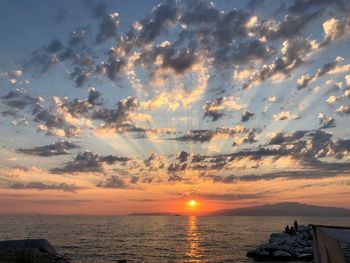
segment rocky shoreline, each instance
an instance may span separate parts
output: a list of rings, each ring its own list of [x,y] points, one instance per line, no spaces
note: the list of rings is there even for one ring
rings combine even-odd
[[[247,257],[251,257],[258,261],[305,261],[309,262],[313,260],[312,237],[312,228],[302,225],[292,233],[275,233],[271,234],[267,244],[260,245],[255,249],[247,253]]]
[[[57,252],[53,246],[45,239],[28,239],[24,240],[12,240],[0,241],[0,263],[70,263],[69,259],[65,258]]]

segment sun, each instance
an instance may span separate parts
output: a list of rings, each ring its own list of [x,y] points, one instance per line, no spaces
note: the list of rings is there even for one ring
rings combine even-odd
[[[193,200],[188,201],[188,205],[191,207],[196,207],[197,205],[197,201],[192,199]]]

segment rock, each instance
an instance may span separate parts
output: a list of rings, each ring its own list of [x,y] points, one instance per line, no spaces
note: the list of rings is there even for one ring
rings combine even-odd
[[[30,239],[26,240],[12,240],[0,241],[0,262],[4,262],[8,263],[19,262],[44,263],[69,263],[69,260],[59,255],[55,249],[47,240],[43,239]]]
[[[275,257],[279,257],[277,258],[284,257],[291,257],[292,255],[288,252],[282,250],[278,250],[274,252],[273,255]]]
[[[43,239],[29,239],[25,240],[12,240],[0,241],[0,250],[6,250],[23,252],[24,251],[30,251],[34,249],[38,250],[42,253],[46,253],[50,255],[56,255],[58,254],[55,249],[47,240]]]
[[[268,243],[261,245],[258,248],[247,253],[247,256],[259,261],[272,261],[276,260],[283,261],[297,260],[310,261],[313,259],[312,242],[312,233],[311,228],[301,225],[298,229],[297,233],[292,235],[285,233],[272,233],[269,238]]]
[[[280,243],[293,240],[294,239],[291,235],[284,233],[272,233],[270,236],[269,243]]]

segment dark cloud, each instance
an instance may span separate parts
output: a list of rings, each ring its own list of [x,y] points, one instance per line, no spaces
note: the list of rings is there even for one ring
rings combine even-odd
[[[245,143],[251,142],[251,139],[248,139],[248,136],[250,138],[255,137],[256,134],[260,132],[260,130],[259,129],[251,128],[247,128],[239,126],[231,128],[219,127],[214,130],[192,130],[188,131],[182,136],[175,138],[175,140],[184,141],[202,142],[200,143],[208,142],[214,138],[216,136],[226,136],[234,138],[238,135],[242,135],[247,138],[247,140],[242,142]]]
[[[346,11],[348,8],[349,4],[344,0],[334,0],[330,1],[326,0],[295,0],[292,5],[288,8],[288,11],[292,13],[302,13],[307,12],[311,10],[312,11],[319,7],[326,7],[331,5],[335,5],[336,6],[342,11]]]
[[[79,135],[80,131],[80,126],[88,126],[90,117],[91,119],[92,111],[96,108],[102,108],[103,100],[101,93],[90,87],[88,98],[86,99],[80,100],[76,98],[72,100],[65,98],[53,97],[54,105],[46,108],[37,103],[33,109],[32,113],[34,117],[33,121],[39,123],[38,130],[44,132],[48,135],[52,135],[60,137],[74,137]]]
[[[162,169],[166,166],[165,165],[161,157],[158,155],[154,153],[152,153],[144,162],[145,165],[148,169],[153,170],[157,170]]]
[[[57,115],[57,114],[54,110],[50,109],[43,109],[41,110],[35,114],[34,121],[35,122],[42,123],[38,126],[37,130],[43,132],[44,132],[48,135],[51,135],[61,137],[74,137],[78,135],[79,133],[79,128],[66,122],[66,120],[61,116]]]
[[[46,48],[47,51],[51,53],[61,51],[59,50],[63,49],[63,45],[61,41],[57,39],[56,39],[51,42],[50,42]]]
[[[60,141],[53,144],[31,148],[27,148],[27,149],[23,148],[17,149],[18,152],[30,155],[36,155],[45,157],[52,156],[69,154],[68,150],[74,149],[79,147],[78,145],[72,142],[66,141]]]
[[[224,115],[224,114],[220,109],[219,111],[219,106],[221,106],[222,105],[224,101],[224,97],[219,97],[218,99],[212,100],[206,102],[203,107],[204,111],[205,112],[203,117],[206,118],[211,118],[212,121],[216,121],[223,117]]]
[[[298,15],[293,15],[287,14],[281,22],[278,22],[274,20],[265,20],[260,23],[256,28],[256,33],[270,40],[285,39],[292,38],[299,35],[306,26],[314,19],[318,17],[319,12],[314,12],[310,14]]]
[[[152,11],[150,16],[140,21],[142,28],[139,33],[138,37],[138,41],[141,42],[148,43],[152,41],[162,33],[169,29],[172,25],[177,19],[179,10],[178,7],[174,1],[167,1],[163,3],[156,6]]]
[[[331,158],[331,157],[339,159],[343,158],[347,153],[347,149],[348,145],[344,141],[339,139],[337,140],[333,139],[333,134],[320,130],[316,130],[312,131],[298,131],[291,134],[287,134],[279,133],[274,136],[269,143],[271,145],[279,145],[279,149],[274,151],[275,156],[290,155],[299,160],[314,164],[318,167],[320,166],[319,159],[327,157]]]
[[[116,109],[112,109],[102,108],[95,110],[92,114],[92,119],[99,120],[103,121],[103,128],[110,128],[114,129],[119,132],[129,131],[138,132],[143,132],[146,130],[142,128],[138,129],[133,123],[133,121],[129,114],[138,110],[140,106],[139,102],[136,97],[129,96],[128,98],[118,101]]]
[[[108,188],[120,189],[124,189],[128,187],[127,186],[126,184],[119,176],[115,175],[116,176],[112,176],[109,178],[103,183],[98,184],[97,187]]]
[[[217,183],[234,184],[242,182],[250,182],[266,180],[265,181],[280,179],[296,180],[309,179],[318,179],[335,177],[342,176],[348,176],[346,175],[350,170],[350,164],[334,163],[323,163],[316,161],[317,162],[310,163],[311,167],[308,167],[303,170],[295,170],[275,172],[270,173],[254,174],[250,174],[241,176],[233,175],[221,176],[223,175],[205,174],[201,177],[209,179]]]
[[[172,174],[171,174],[168,179],[169,182],[175,182],[182,181],[183,179],[180,175]],[[173,171],[175,170],[170,170]]]
[[[140,177],[136,176],[132,176],[130,179],[130,184],[135,184],[139,181]]]
[[[235,193],[217,194],[212,194],[198,193],[194,195],[196,196],[196,197],[205,199],[206,200],[214,200],[233,201],[239,200],[254,199],[259,199],[266,196],[266,195],[262,193],[244,194]]]
[[[73,161],[67,163],[62,167],[55,168],[51,170],[54,173],[63,173],[86,172],[96,172],[100,173],[104,172],[103,164],[107,164],[111,165],[117,162],[124,163],[128,161],[129,159],[125,157],[121,157],[112,155],[102,156],[98,154],[94,154],[88,150],[84,152],[80,153],[75,157]]]
[[[82,27],[84,28],[79,28],[70,32],[69,38],[67,43],[69,47],[66,49],[66,53],[68,50],[72,50],[72,51],[74,50],[69,48],[74,47],[81,45],[80,46],[84,44],[84,43],[87,39],[89,31],[89,28],[87,27]]]
[[[254,116],[254,115],[253,113],[249,111],[245,111],[241,118],[242,123],[243,122],[247,122],[250,118]]]
[[[328,117],[325,115],[321,113],[320,113],[318,117],[319,117],[320,127],[320,129],[334,128],[336,127],[335,123],[335,119],[332,117]]]
[[[238,110],[242,108],[242,107],[236,100],[236,98],[232,97],[218,97],[218,98],[207,101],[203,106],[204,114],[203,118],[210,118],[212,122],[213,121],[217,121],[218,120],[224,116],[224,111],[229,111],[227,112]]]
[[[67,42],[65,43],[58,39],[54,39],[48,44],[32,52],[31,57],[23,62],[23,69],[27,72],[32,72],[36,77],[46,73],[55,65],[62,63],[67,63],[68,70],[70,78],[75,82],[76,86],[80,87],[93,77],[99,72],[98,67],[94,60],[95,55],[93,49],[89,46],[88,39],[89,30],[86,28],[79,28],[71,32]]]
[[[307,135],[307,131],[298,130],[290,134],[282,133],[284,132],[279,132],[272,137],[269,143],[271,145],[275,145],[285,143],[289,143],[302,138],[306,133]]]
[[[190,154],[184,151],[183,151],[179,154],[178,158],[180,162],[181,163],[186,162],[190,156]]]
[[[210,130],[193,130],[189,131],[184,135],[180,137],[177,138],[177,140],[184,141],[204,142],[208,142],[209,141],[213,138],[214,134],[214,132]]]
[[[34,51],[29,59],[23,63],[23,67],[25,71],[33,70],[34,74],[34,75],[38,75],[43,74],[47,72],[55,65],[60,63],[60,61],[56,54],[48,51],[48,47],[44,47],[40,50],[36,50]]]
[[[107,52],[107,63],[98,64],[93,57],[87,55],[97,49],[87,42],[88,28],[78,29],[72,32],[66,44],[61,43],[57,38],[42,49],[35,52],[29,64],[36,64],[37,68],[41,68],[40,72],[45,72],[54,64],[69,61],[73,67],[70,71],[71,77],[78,87],[86,84],[89,80],[101,74],[106,76],[114,81],[118,81],[122,76],[123,71],[132,52],[136,51],[140,52],[140,58],[135,62],[134,67],[141,66],[147,70],[150,78],[156,76],[157,71],[163,69],[171,69],[177,74],[184,74],[201,59],[212,62],[216,69],[229,69],[238,65],[246,65],[252,63],[269,61],[276,52],[271,41],[282,39],[290,43],[289,47],[294,47],[293,55],[285,54],[266,67],[253,81],[263,80],[272,76],[278,72],[287,74],[299,65],[299,60],[307,54],[308,42],[300,40],[304,29],[313,19],[317,18],[322,10],[318,8],[309,9],[313,12],[299,12],[300,6],[306,6],[303,11],[307,10],[311,6],[325,6],[327,1],[322,0],[322,4],[311,1],[296,1],[289,7],[289,11],[284,17],[282,21],[268,20],[255,20],[255,15],[242,9],[234,9],[224,12],[216,7],[214,3],[202,0],[192,0],[188,1],[165,1],[154,7],[149,15],[136,22],[124,33],[118,31],[118,14],[110,11],[105,3],[99,3],[92,5],[92,13],[99,23],[95,46],[100,44],[108,39],[115,39],[116,44]],[[215,120],[223,117],[221,112],[208,112],[206,116]],[[158,43],[170,34],[173,42],[163,46]],[[256,6],[257,1],[251,1],[247,4],[251,7]],[[163,58],[160,64],[156,62],[159,57]],[[340,1],[335,5],[340,6]]]
[[[264,65],[261,70],[251,76],[249,80],[245,84],[244,82],[243,88],[248,88],[253,84],[261,82],[268,79],[277,74],[282,74],[286,76],[290,76],[290,72],[299,66],[304,63],[305,57],[307,57],[312,51],[318,47],[316,43],[309,39],[302,37],[297,37],[290,39],[286,40],[283,44],[282,55],[274,59],[274,61],[269,65]]]
[[[8,107],[16,109],[23,109],[27,107],[30,107],[34,108],[36,105],[40,103],[42,99],[39,97],[35,98],[29,95],[28,95],[26,91],[21,89],[16,89],[15,91],[11,91],[6,95],[2,97],[1,97],[4,104]]]
[[[99,31],[96,38],[97,42],[102,42],[110,38],[116,37],[117,35],[117,31],[119,24],[118,15],[119,17],[118,13],[111,13],[109,14],[105,14],[99,26]]]
[[[179,164],[173,163],[168,166],[168,171],[173,172],[179,171],[183,171],[187,169],[188,168],[188,164],[187,163]],[[174,180],[174,179],[175,178],[171,179]]]
[[[308,74],[303,75],[298,79],[297,83],[297,87],[298,89],[302,89],[306,87],[309,83],[314,81],[326,74],[337,67],[338,66],[343,62],[343,58],[339,57],[337,57],[333,62],[329,62],[322,65],[322,67],[318,69],[316,73],[312,75]]]
[[[64,183],[56,184],[47,184],[40,182],[31,182],[27,183],[14,183],[8,186],[11,189],[21,190],[26,189],[45,190],[59,190],[67,192],[75,192],[80,189],[82,188],[80,187],[79,187],[74,184],[68,184]]]
[[[100,92],[96,91],[96,89],[95,88],[91,88],[89,92],[88,100],[87,100],[89,104],[94,105],[101,105],[103,103],[102,98],[102,94]]]
[[[89,72],[79,67],[75,67],[73,71],[70,75],[70,76],[74,81],[77,87],[82,87],[89,79]]]
[[[257,132],[257,131],[253,129],[251,130],[246,134],[245,134],[241,140],[242,141],[236,142],[236,140],[233,144],[233,146],[244,144],[251,144],[257,142],[256,138]]]

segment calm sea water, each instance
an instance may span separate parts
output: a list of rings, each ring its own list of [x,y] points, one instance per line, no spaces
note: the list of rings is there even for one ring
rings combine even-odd
[[[245,256],[248,250],[266,241],[270,233],[281,231],[285,225],[293,222],[295,218],[283,217],[214,217],[138,216],[95,217],[89,216],[0,216],[0,239],[46,238],[57,248],[60,253],[68,257],[75,263],[88,263],[116,262],[120,260],[127,260],[127,262],[254,262]],[[350,218],[304,218],[298,218],[299,223],[307,224],[311,223],[339,225],[350,225]]]

